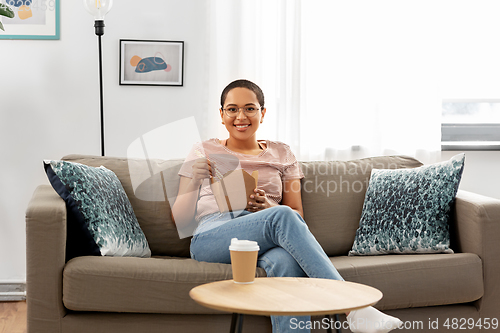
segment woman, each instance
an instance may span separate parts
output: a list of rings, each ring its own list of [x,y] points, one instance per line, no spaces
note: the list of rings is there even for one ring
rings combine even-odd
[[[265,116],[264,95],[258,86],[248,80],[238,80],[229,84],[222,92],[221,101],[220,117],[228,132],[229,138],[225,140],[212,139],[195,146],[186,160],[179,173],[181,177],[178,196],[172,210],[178,228],[195,219],[199,223],[190,242],[191,257],[196,260],[209,262],[230,263],[229,245],[231,238],[245,239],[257,241],[260,248],[258,262],[258,266],[263,268],[269,277],[310,277],[343,280],[304,222],[300,186],[300,179],[304,177],[294,155],[288,146],[280,142],[265,140],[257,140],[256,133]],[[219,178],[227,171],[241,167],[250,173],[255,170],[259,171],[258,185],[244,210],[221,213],[210,189],[210,178]],[[385,315],[371,306],[348,314],[351,331],[356,332],[387,332],[401,325],[399,319]],[[290,328],[290,316],[271,316],[273,332],[299,332]],[[307,322],[310,317],[300,317],[297,321]]]

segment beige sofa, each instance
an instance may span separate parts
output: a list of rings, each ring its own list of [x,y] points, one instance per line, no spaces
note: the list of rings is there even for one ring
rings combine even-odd
[[[71,155],[64,160],[95,166],[103,165],[116,173],[125,189],[152,250],[153,258],[109,257],[78,257],[66,262],[65,257],[66,235],[66,208],[64,202],[49,185],[42,185],[37,188],[28,206],[26,217],[27,245],[27,277],[28,333],[133,332],[183,332],[228,332],[230,327],[231,315],[205,308],[192,301],[188,295],[190,289],[203,283],[231,278],[231,265],[197,262],[189,258],[190,238],[180,239],[170,217],[170,206],[165,200],[149,201],[139,199],[133,191],[129,171],[129,163],[139,165],[141,161],[120,158]],[[404,321],[408,332],[451,332],[465,323],[475,322],[470,332],[492,331],[483,329],[488,322],[492,325],[500,316],[500,201],[460,190],[452,211],[451,229],[453,254],[390,255],[363,257],[347,257],[353,242],[361,214],[367,184],[372,168],[408,168],[420,166],[420,162],[408,157],[395,156],[373,158],[344,162],[300,162],[305,176],[302,189],[305,219],[311,230],[346,280],[374,286],[383,292],[384,297],[376,306],[387,313],[398,316]],[[244,324],[244,332],[272,332],[268,317],[246,316]],[[164,176],[175,184],[179,163],[165,169]],[[150,183],[151,191],[154,183],[161,179],[153,177]],[[258,267],[257,276],[265,276],[265,272]],[[477,323],[483,324],[482,331]]]

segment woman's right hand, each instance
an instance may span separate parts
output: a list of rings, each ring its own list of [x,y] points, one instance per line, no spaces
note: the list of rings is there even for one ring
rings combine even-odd
[[[181,176],[180,178],[178,194],[174,204],[172,207],[172,217],[175,224],[180,228],[184,228],[194,221],[196,208],[199,194],[200,187],[205,179],[210,178],[212,174],[210,163],[207,158],[200,158],[196,160],[192,166],[192,178]]]
[[[200,186],[206,178],[211,178],[212,176],[212,169],[210,163],[210,161],[206,158],[200,158],[196,160],[195,159],[194,165],[193,163],[192,170],[193,174],[192,181],[196,186]]]

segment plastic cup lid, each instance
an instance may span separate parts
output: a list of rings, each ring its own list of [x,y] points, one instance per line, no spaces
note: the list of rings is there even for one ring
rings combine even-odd
[[[229,250],[236,251],[258,251],[260,248],[257,242],[256,241],[244,240],[238,240],[237,238],[233,238],[232,240],[231,238],[231,245],[229,246]]]

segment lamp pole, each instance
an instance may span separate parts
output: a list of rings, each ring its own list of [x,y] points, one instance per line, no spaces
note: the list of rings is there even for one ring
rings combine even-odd
[[[105,157],[104,128],[104,118],[103,95],[103,85],[102,62],[102,47],[101,38],[104,33],[104,20],[96,20],[94,25],[95,29],[95,32],[98,37],[98,41],[99,63],[99,74],[100,96],[100,114],[101,136],[101,155]]]
[[[104,124],[103,90],[102,56],[102,47],[101,38],[104,34],[104,17],[111,8],[114,0],[83,0],[84,6],[89,13],[94,17],[95,21],[94,28],[95,26],[95,33],[98,37],[99,78],[100,92],[100,114],[101,136],[101,155],[105,157],[105,147]]]

